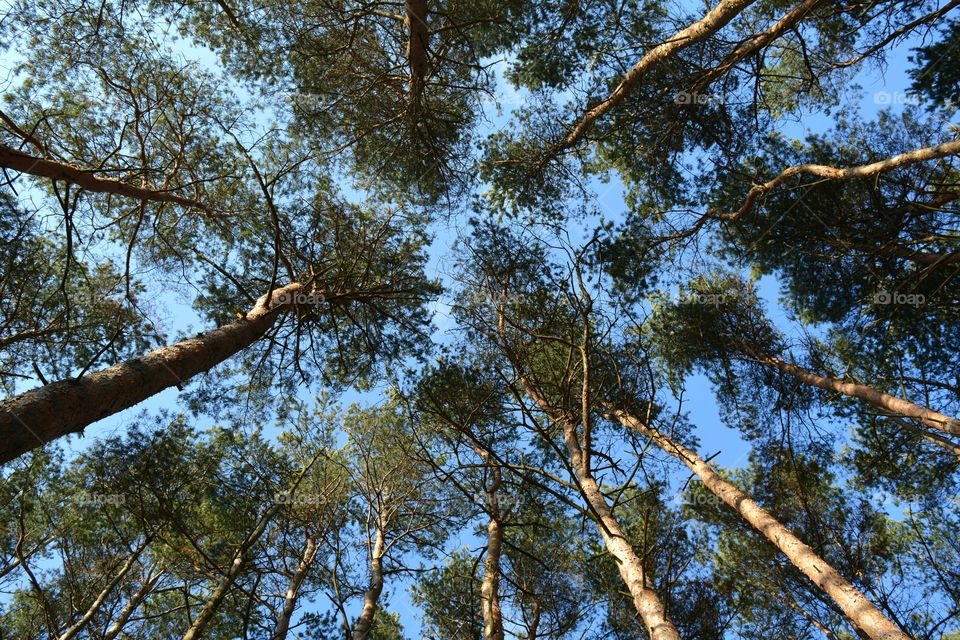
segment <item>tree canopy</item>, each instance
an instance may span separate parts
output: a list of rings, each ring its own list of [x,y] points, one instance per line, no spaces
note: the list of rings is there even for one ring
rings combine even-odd
[[[960,637],[960,12],[960,0],[487,1],[435,0],[8,0],[0,20],[0,386],[0,640],[291,640],[788,639],[955,640]]]

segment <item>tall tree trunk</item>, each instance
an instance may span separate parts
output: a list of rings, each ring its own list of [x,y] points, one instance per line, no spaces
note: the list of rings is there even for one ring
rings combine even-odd
[[[598,525],[606,548],[617,563],[620,574],[632,597],[636,609],[642,620],[651,640],[679,640],[679,635],[673,624],[668,618],[663,604],[658,594],[650,585],[642,561],[625,535],[592,474],[585,471],[583,456],[576,433],[575,423],[570,420],[564,420],[564,438],[571,462],[575,470],[579,486],[588,504],[599,520]]]
[[[288,632],[291,619],[295,609],[300,589],[316,557],[318,546],[314,537],[310,536],[306,541],[305,547],[297,569],[293,575],[284,599],[284,604],[277,621],[273,635],[273,640],[285,640]]]
[[[960,420],[921,406],[907,400],[889,395],[867,386],[843,381],[833,378],[819,376],[796,365],[774,357],[759,357],[759,362],[772,366],[795,377],[805,383],[826,390],[857,398],[885,411],[917,420],[931,427],[952,435],[960,435]]]
[[[651,49],[633,66],[610,95],[598,104],[587,111],[566,136],[562,147],[567,148],[578,143],[586,134],[594,122],[623,102],[633,90],[654,67],[681,51],[707,38],[721,29],[756,0],[721,0],[704,16]]]
[[[494,464],[492,468],[494,477],[487,491],[489,519],[487,527],[487,545],[484,572],[481,588],[481,603],[484,625],[484,640],[504,640],[504,631],[499,596],[499,586],[501,570],[501,561],[504,532],[502,527],[497,493],[501,482],[500,468]]]
[[[427,23],[428,4],[426,0],[405,0],[404,7],[404,20],[408,31],[407,60],[409,68],[409,86],[408,103],[411,109],[411,114],[415,119],[419,114],[419,109],[428,67],[427,54],[427,46],[430,36],[430,32]]]
[[[541,615],[539,602],[535,600],[532,607],[531,621],[527,626],[527,636],[526,640],[537,640]]]
[[[211,595],[205,603],[200,613],[181,640],[197,640],[202,637],[229,592],[235,581],[239,577],[249,558],[249,552],[259,540],[265,531],[269,523],[281,509],[281,505],[275,504],[266,511],[255,528],[234,552],[230,565]]]
[[[353,640],[368,640],[378,606],[379,598],[382,592],[384,584],[383,565],[383,558],[385,547],[385,542],[382,527],[378,526],[371,550],[370,565],[370,584],[364,595],[362,611],[355,625],[352,636]]]
[[[262,338],[275,322],[280,311],[290,306],[286,302],[302,288],[298,282],[274,291],[269,305],[263,296],[244,318],[196,337],[157,349],[143,356],[76,379],[55,382],[0,402],[0,465],[48,442],[69,434],[79,432],[92,423],[130,407],[172,386],[181,386],[192,376],[207,371]]]
[[[515,353],[510,349],[506,329],[506,319],[501,307],[497,316],[497,330],[504,342],[504,348],[517,370],[520,382],[525,392],[542,411],[562,425],[564,441],[581,493],[596,518],[605,547],[617,564],[619,573],[633,600],[635,608],[651,640],[680,640],[679,634],[667,615],[665,607],[657,592],[650,586],[642,561],[625,535],[592,474],[577,434],[577,420],[568,413],[552,407],[525,375]],[[584,422],[589,421],[589,416],[584,416]]]
[[[115,575],[98,595],[84,614],[79,620],[68,628],[59,636],[58,640],[72,640],[96,614],[100,609],[110,593],[126,576],[135,565],[141,554],[152,540],[152,536],[148,536],[127,559]]]
[[[789,530],[734,485],[721,477],[701,458],[693,451],[677,443],[657,430],[649,427],[635,417],[623,410],[613,409],[609,413],[625,426],[646,436],[667,453],[683,462],[703,483],[711,491],[739,514],[788,558],[794,566],[802,572],[832,599],[856,628],[863,631],[874,640],[910,640],[908,636],[857,589]]]
[[[139,589],[131,597],[118,616],[107,630],[102,639],[103,640],[115,640],[123,629],[135,611],[146,597],[150,594],[164,574],[164,570],[158,570],[157,573],[151,576],[144,581]]]

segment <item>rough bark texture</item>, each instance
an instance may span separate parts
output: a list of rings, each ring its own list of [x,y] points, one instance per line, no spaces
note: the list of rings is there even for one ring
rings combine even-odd
[[[490,517],[487,527],[487,546],[484,567],[484,573],[481,589],[481,605],[484,624],[484,640],[504,640],[504,631],[499,596],[499,587],[501,568],[501,561],[504,533],[500,518],[499,504],[497,494],[501,480],[499,467],[493,467],[494,478],[487,492],[488,506]]]
[[[300,589],[315,559],[318,548],[314,537],[307,537],[305,547],[296,571],[294,573],[284,598],[284,604],[274,629],[273,640],[284,640],[288,633],[291,619],[295,610]]]
[[[652,68],[674,54],[705,39],[718,31],[756,0],[722,0],[701,19],[678,32],[666,41],[658,45],[646,53],[624,77],[618,86],[608,97],[588,111],[574,126],[565,139],[564,146],[571,147],[580,141],[595,121],[624,101],[629,94]]]
[[[130,407],[170,387],[181,386],[193,376],[208,370],[257,341],[272,327],[284,305],[279,305],[288,294],[299,291],[301,285],[295,283],[274,291],[271,305],[261,298],[246,317],[197,337],[157,349],[141,357],[77,379],[55,382],[0,402],[0,463],[4,463],[57,438],[79,432],[92,423]]]
[[[706,487],[739,514],[788,558],[795,567],[801,571],[833,600],[854,626],[874,640],[910,640],[908,636],[891,621],[855,587],[843,577],[789,530],[734,485],[724,479],[693,451],[683,446],[656,430],[649,427],[635,417],[622,410],[612,410],[610,414],[628,428],[638,432],[650,439],[668,454],[684,462],[693,473],[697,475]]]
[[[760,359],[763,363],[773,366],[789,374],[806,383],[828,391],[836,392],[863,400],[876,407],[892,413],[917,420],[931,427],[952,435],[960,435],[960,420],[921,406],[907,400],[889,395],[867,386],[816,375],[796,365],[773,357]]]
[[[404,18],[408,33],[407,58],[410,76],[408,101],[412,105],[419,105],[428,68],[427,53],[427,47],[430,36],[427,20],[428,6],[426,0],[406,0],[404,4],[405,11]]]
[[[35,157],[0,143],[0,167],[32,175],[70,182],[87,191],[120,195],[144,201],[172,203],[201,210],[210,214],[210,209],[199,201],[177,195],[171,192],[139,187],[111,178],[100,177],[87,170],[67,163]]]
[[[658,594],[649,584],[642,561],[625,535],[594,478],[588,473],[583,472],[583,458],[573,424],[568,422],[565,426],[564,439],[575,470],[580,488],[591,509],[599,520],[598,525],[606,548],[617,563],[620,574],[632,597],[636,609],[642,620],[651,640],[679,640],[679,634],[671,621],[667,617],[665,607]]]
[[[353,631],[353,640],[368,640],[384,584],[383,565],[383,557],[385,546],[385,542],[382,530],[379,526],[371,549],[370,568],[370,584],[364,595],[362,610]]]

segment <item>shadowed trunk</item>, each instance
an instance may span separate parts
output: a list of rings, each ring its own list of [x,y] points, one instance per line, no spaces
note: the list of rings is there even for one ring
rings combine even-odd
[[[427,54],[427,46],[430,36],[427,20],[428,6],[426,0],[406,0],[404,4],[404,21],[408,30],[407,59],[410,75],[408,101],[414,118],[418,115],[428,67]]]
[[[300,589],[315,559],[318,548],[314,537],[308,537],[297,569],[293,575],[284,599],[284,604],[275,626],[273,640],[284,640],[287,635],[291,619],[296,607]]]
[[[82,431],[88,425],[133,406],[170,387],[181,387],[193,376],[209,370],[262,338],[274,324],[281,310],[291,307],[285,302],[302,287],[296,282],[274,291],[270,305],[261,297],[246,317],[196,337],[154,350],[143,356],[79,378],[55,382],[4,400],[0,404],[0,465],[57,438]]]
[[[379,598],[382,592],[384,584],[383,565],[383,556],[385,548],[385,543],[382,528],[378,526],[373,546],[371,550],[370,569],[371,574],[369,586],[364,595],[363,605],[361,613],[354,628],[352,640],[368,640],[378,606]]]
[[[832,599],[856,628],[864,632],[873,640],[910,640],[908,636],[879,610],[866,596],[843,577],[789,530],[734,485],[721,477],[695,452],[677,443],[657,430],[649,427],[633,416],[623,410],[611,410],[610,414],[626,427],[640,433],[650,439],[668,454],[682,461],[695,474],[709,490],[738,513],[787,557],[794,566],[802,572]]]

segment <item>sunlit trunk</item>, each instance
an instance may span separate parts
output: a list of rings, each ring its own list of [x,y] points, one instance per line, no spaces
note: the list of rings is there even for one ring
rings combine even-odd
[[[262,298],[244,318],[196,337],[154,350],[143,356],[76,379],[55,382],[0,402],[0,463],[4,463],[57,438],[82,431],[88,425],[133,406],[170,387],[180,387],[195,375],[205,372],[262,338],[273,325],[290,295],[298,291],[302,285],[295,283],[274,291],[270,306]]]
[[[734,485],[717,474],[700,456],[622,410],[612,410],[610,414],[625,426],[646,436],[667,453],[683,462],[702,482],[711,492],[736,511],[752,526],[765,537],[790,560],[793,565],[802,572],[832,599],[855,627],[874,640],[911,640],[855,587],[843,577],[789,530]]]

